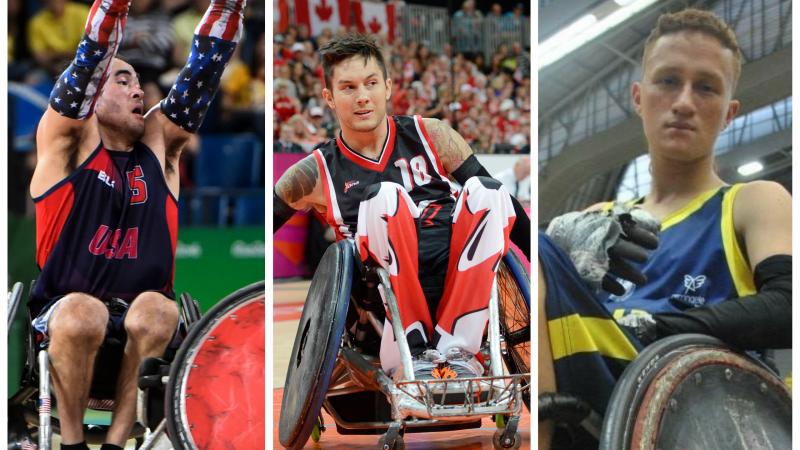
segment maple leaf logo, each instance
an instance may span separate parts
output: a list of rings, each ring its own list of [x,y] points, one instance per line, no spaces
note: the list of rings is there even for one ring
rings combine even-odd
[[[376,16],[375,18],[374,15],[372,19],[368,24],[370,31],[374,34],[376,34],[380,32],[382,28],[382,24],[378,21]]]
[[[321,3],[316,6],[315,9],[316,12],[321,21],[325,22],[329,21],[333,13],[333,8],[327,4],[326,0],[322,0]]]

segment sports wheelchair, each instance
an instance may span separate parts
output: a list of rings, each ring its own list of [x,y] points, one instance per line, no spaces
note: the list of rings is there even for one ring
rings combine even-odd
[[[685,334],[668,337],[646,347],[626,369],[613,390],[604,419],[594,412],[587,404],[572,396],[560,394],[544,394],[539,397],[539,420],[553,419],[557,426],[551,449],[587,450],[592,449],[608,450],[711,449],[741,450],[791,448],[791,401],[789,389],[768,364],[750,354],[736,351],[717,339],[700,334]]]
[[[233,443],[233,448],[247,449],[248,445],[237,445],[234,436],[251,433],[263,433],[263,394],[264,281],[260,281],[230,294],[201,316],[198,302],[185,292],[180,298],[180,321],[176,339],[168,346],[164,358],[147,358],[140,367],[138,384],[137,419],[130,437],[139,449],[172,448],[190,450],[212,446],[217,442]],[[53,432],[59,433],[59,421],[50,415],[56,400],[50,396],[49,362],[46,349],[37,352],[29,311],[26,315],[25,360],[20,390],[9,399],[9,449],[25,449],[38,448],[32,441],[37,440],[39,450],[50,449]],[[227,431],[219,432],[219,425],[209,425],[205,422],[219,414],[222,406],[209,399],[209,393],[224,391],[239,400],[253,396],[257,401],[245,402],[250,408],[239,407],[238,413],[218,421]],[[114,380],[94,378],[90,392],[89,409],[108,411],[113,410]],[[100,424],[84,424],[84,434],[88,444],[102,443],[108,429],[109,418],[107,414]],[[17,282],[9,295],[8,321],[10,330],[20,308],[23,287]],[[104,365],[119,365],[123,348],[117,348],[112,352],[99,352],[95,372]],[[235,373],[248,383],[232,383],[218,372]],[[114,346],[114,342],[104,342],[103,345]],[[239,421],[239,425],[231,424],[231,420]]]
[[[340,434],[381,434],[377,448],[388,450],[404,448],[403,436],[405,432],[445,431],[479,427],[483,416],[493,415],[499,428],[493,438],[494,448],[519,448],[522,441],[517,429],[523,404],[530,406],[530,287],[527,274],[513,253],[509,252],[500,264],[489,306],[489,323],[481,353],[487,356],[489,375],[470,379],[440,380],[414,380],[410,353],[387,272],[382,269],[364,266],[358,258],[352,241],[342,240],[327,249],[311,282],[295,339],[288,369],[279,422],[279,441],[285,448],[301,449],[310,436],[317,442],[323,430],[320,412],[322,407],[333,417]],[[402,381],[393,381],[380,367],[378,352],[385,314],[381,293],[385,296],[392,319],[392,327],[402,358]],[[508,371],[504,372],[503,360]]]

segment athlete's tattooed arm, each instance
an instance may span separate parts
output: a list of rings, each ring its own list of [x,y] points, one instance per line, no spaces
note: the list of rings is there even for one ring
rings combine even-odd
[[[460,167],[463,162],[473,153],[471,148],[461,135],[444,122],[437,119],[431,119],[425,118],[423,122],[426,129],[445,170],[449,174],[451,174]]]
[[[289,168],[280,178],[275,186],[275,195],[283,201],[294,210],[303,210],[325,202],[320,202],[319,194],[322,192],[318,186],[319,174],[317,164],[313,155],[309,155]]]

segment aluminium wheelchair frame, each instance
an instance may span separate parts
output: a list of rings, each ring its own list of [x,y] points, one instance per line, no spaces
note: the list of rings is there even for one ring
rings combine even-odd
[[[51,392],[49,358],[47,349],[36,351],[35,337],[31,325],[31,319],[29,311],[26,315],[25,351],[26,357],[20,390],[9,399],[9,417],[12,409],[21,415],[20,419],[24,424],[29,435],[33,434],[37,441],[39,450],[47,450],[51,448],[52,434],[59,432],[59,422],[51,416],[54,402]],[[199,303],[187,293],[180,295],[181,303],[180,313],[182,321],[179,325],[178,333],[184,336],[193,323],[200,319]],[[16,282],[8,296],[8,330],[10,331],[21,305],[24,288],[22,282]],[[137,414],[137,418],[129,438],[137,440],[137,449],[144,441],[148,419],[152,420],[152,414]],[[84,431],[88,443],[102,443],[107,430],[106,426],[85,426]],[[110,411],[113,406],[113,400],[101,399],[90,399],[89,409],[101,411]],[[137,402],[137,409],[140,413],[142,406],[153,403],[140,389]],[[25,445],[32,446],[33,442],[25,444],[22,441],[8,444],[10,448],[26,448]],[[163,412],[156,412],[155,416],[163,416]],[[163,404],[163,398],[154,403]]]
[[[292,353],[280,421],[280,441],[287,448],[301,448],[311,434],[317,441],[320,431],[319,410],[323,405],[332,415],[340,432],[344,434],[369,434],[386,431],[379,441],[379,449],[403,448],[402,434],[406,431],[425,431],[461,429],[479,426],[481,417],[488,415],[510,417],[505,427],[497,431],[493,440],[496,448],[518,448],[521,438],[517,431],[523,400],[523,393],[529,390],[530,372],[504,375],[502,359],[509,361],[509,346],[503,355],[497,283],[495,279],[489,304],[489,322],[486,342],[483,347],[488,347],[490,375],[452,380],[418,380],[414,378],[410,352],[387,271],[381,268],[367,268],[360,266],[351,242],[344,240],[330,246],[312,282]],[[383,304],[372,307],[357,299],[352,285],[355,275],[359,275],[367,289],[378,289],[387,303],[393,331],[401,354],[401,381],[395,382],[382,371],[377,357],[362,352],[357,346],[369,333],[380,338],[383,329],[379,314]],[[358,399],[361,394],[372,395],[376,406],[388,408],[390,412],[375,420],[361,420],[345,417],[338,406],[346,398]],[[331,320],[332,324],[321,324],[323,339],[318,338],[310,312],[317,303],[322,303],[320,315]],[[305,350],[310,346],[325,347],[321,368],[307,360],[314,357]],[[301,380],[310,371],[319,381],[311,384],[311,393],[306,396]],[[509,254],[504,261],[517,270],[511,275],[518,283],[521,277],[518,263]],[[529,311],[529,289],[525,279],[519,289],[524,291],[526,307]],[[336,265],[333,272],[326,265],[335,259]],[[291,404],[303,403],[298,413]],[[323,277],[336,278],[332,283]],[[345,330],[345,320],[351,325]]]

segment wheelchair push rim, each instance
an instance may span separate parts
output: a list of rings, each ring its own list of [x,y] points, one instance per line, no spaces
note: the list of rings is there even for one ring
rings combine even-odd
[[[509,250],[497,272],[497,279],[500,328],[505,340],[505,349],[502,354],[505,363],[510,373],[530,373],[531,344],[530,339],[530,281],[518,257],[513,251]],[[530,411],[530,393],[527,387],[523,393],[523,401]]]
[[[328,247],[322,258],[310,285],[292,350],[281,406],[279,426],[279,441],[285,448],[301,449],[310,436],[317,421],[324,401],[341,344],[352,285],[353,271],[353,246],[349,241],[343,240]]]
[[[250,449],[254,442],[264,442],[264,357],[265,283],[261,281],[236,291],[223,299],[194,325],[184,341],[172,364],[166,393],[167,407],[167,428],[173,444],[180,449],[213,448]]]
[[[648,347],[627,368],[612,394],[601,435],[600,450],[635,449],[681,448],[689,444],[703,446],[706,440],[732,450],[750,448],[784,448],[780,442],[791,442],[791,401],[789,391],[779,378],[763,364],[747,355],[736,352],[717,339],[708,336],[687,334],[669,337]]]

